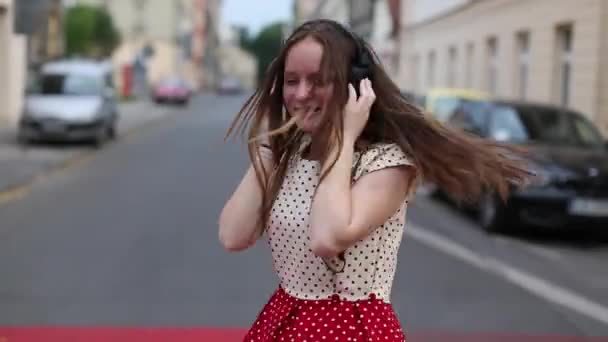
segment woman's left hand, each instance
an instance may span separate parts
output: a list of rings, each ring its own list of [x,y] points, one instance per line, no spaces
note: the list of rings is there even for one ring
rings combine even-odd
[[[345,139],[352,139],[353,143],[357,139],[363,130],[368,120],[370,114],[370,110],[376,98],[376,96],[372,88],[371,81],[365,77],[360,83],[360,95],[358,98],[355,90],[352,84],[348,84],[349,92],[349,97],[344,110],[344,135]]]

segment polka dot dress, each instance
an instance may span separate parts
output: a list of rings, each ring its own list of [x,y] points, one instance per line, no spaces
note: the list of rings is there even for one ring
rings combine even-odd
[[[280,286],[265,306],[246,336],[245,341],[404,341],[405,337],[390,303],[390,294],[397,263],[397,255],[403,233],[407,204],[412,192],[387,222],[373,230],[369,235],[346,250],[342,258],[324,259],[315,255],[310,248],[309,227],[308,223],[313,194],[319,181],[320,164],[316,161],[306,160],[298,154],[291,159],[286,176],[273,207],[267,231],[268,242],[271,248],[274,267],[280,280]],[[407,165],[413,165],[396,144],[376,144],[364,152],[354,175],[353,181],[368,173],[388,167]],[[359,153],[355,153],[355,160],[359,159]]]

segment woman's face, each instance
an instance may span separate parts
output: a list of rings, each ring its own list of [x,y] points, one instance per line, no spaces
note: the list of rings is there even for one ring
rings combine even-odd
[[[308,37],[292,46],[290,50],[287,54],[284,73],[283,94],[283,101],[289,115],[296,117],[296,125],[303,131],[309,133],[314,131],[321,121],[333,92],[333,83],[322,84],[322,78],[320,74],[320,70],[323,53],[323,46],[312,38]]]

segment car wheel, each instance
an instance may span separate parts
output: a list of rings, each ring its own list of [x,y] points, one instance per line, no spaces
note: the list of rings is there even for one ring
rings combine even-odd
[[[24,146],[25,146],[29,145],[31,141],[30,140],[23,132],[19,131],[16,138],[18,144]]]
[[[116,124],[113,122],[108,128],[108,132],[107,134],[109,139],[116,139],[117,134],[116,131]]]
[[[481,198],[478,207],[478,222],[485,231],[495,233],[504,231],[507,224],[507,219],[505,214],[504,207],[498,198],[494,194],[488,193],[484,193]]]
[[[107,126],[100,127],[97,131],[94,138],[93,139],[93,145],[95,148],[99,148],[103,146],[107,141],[110,137],[110,126],[105,125]]]

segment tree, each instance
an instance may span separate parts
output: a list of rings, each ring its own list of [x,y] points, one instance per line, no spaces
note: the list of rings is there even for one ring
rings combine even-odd
[[[253,39],[247,27],[239,27],[239,36],[240,40],[239,43],[242,48],[248,51],[253,53]]]
[[[263,79],[269,66],[272,61],[278,54],[281,48],[283,36],[283,23],[279,22],[268,25],[263,28],[254,39],[250,39],[249,36],[248,31],[244,30],[241,33],[241,47],[251,52],[257,57],[258,63],[258,81]]]
[[[120,36],[113,22],[112,17],[108,14],[106,10],[99,7],[84,5],[76,5],[68,9],[65,16],[64,30],[66,45],[66,53],[69,55],[80,55],[88,57],[107,57],[111,55],[113,51],[120,42]]]

